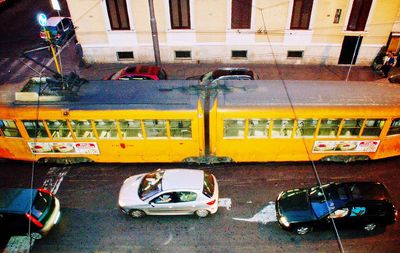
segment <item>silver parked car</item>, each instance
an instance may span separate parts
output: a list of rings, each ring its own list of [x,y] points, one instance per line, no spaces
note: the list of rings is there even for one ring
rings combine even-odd
[[[120,190],[119,197],[119,205],[122,211],[135,218],[139,218],[148,215],[185,215],[194,214],[201,218],[217,212],[219,192],[216,177],[212,174],[201,170],[183,169],[176,169],[162,170],[160,169],[150,173],[131,176],[125,180]]]

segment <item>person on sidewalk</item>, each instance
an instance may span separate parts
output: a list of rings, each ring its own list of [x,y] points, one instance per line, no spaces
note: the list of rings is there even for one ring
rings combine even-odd
[[[390,51],[381,69],[383,73],[385,78],[387,78],[390,71],[395,64],[395,59],[393,53]]]
[[[79,57],[79,65],[78,63],[79,68],[82,68],[86,66],[86,64],[83,58],[83,50],[81,45],[76,39],[75,44],[75,51],[76,55]]]

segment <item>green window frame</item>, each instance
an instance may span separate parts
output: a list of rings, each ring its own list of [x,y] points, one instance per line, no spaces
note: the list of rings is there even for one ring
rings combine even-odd
[[[146,137],[150,139],[161,138],[167,138],[167,121],[165,120],[159,120],[155,119],[153,120],[145,120],[143,121],[146,133]]]
[[[120,129],[122,134],[122,138],[125,139],[143,139],[142,129],[141,125],[141,121],[139,120],[125,119],[127,120],[119,120]]]
[[[248,122],[248,138],[267,138],[269,137],[270,121],[269,119],[249,119]]]
[[[35,120],[25,120],[23,121],[22,121],[27,132],[30,138],[49,138],[48,134],[44,125],[43,121]]]
[[[296,126],[295,137],[301,138],[302,137],[313,137],[316,131],[318,123],[318,119],[298,119],[296,122]]]
[[[115,120],[94,120],[95,127],[98,135],[99,139],[114,139],[118,138],[118,132]]]
[[[343,119],[343,122],[342,127],[340,132],[340,136],[343,137],[358,137],[359,134],[364,121],[363,119]]]
[[[391,135],[395,135],[400,134],[400,118],[395,118],[397,119],[393,119],[391,123],[390,127],[387,134],[388,136]]]
[[[171,120],[169,121],[170,127],[170,135],[172,139],[191,139],[192,137],[191,120]]]
[[[49,129],[50,135],[51,135],[53,139],[72,139],[72,135],[66,120],[46,120],[47,128]]]
[[[224,122],[224,138],[244,138],[245,124],[245,120],[243,119],[225,119]]]
[[[321,120],[318,132],[318,137],[332,138],[336,138],[341,121],[341,119],[321,119]]]
[[[382,131],[384,125],[386,121],[385,119],[367,119],[365,122],[364,128],[362,132],[362,136],[367,137],[379,137]]]
[[[6,137],[21,137],[21,135],[16,125],[15,121],[11,120],[0,120],[0,127],[2,134]]]
[[[91,120],[71,120],[70,123],[75,136],[78,139],[95,139],[94,132],[91,124]]]
[[[274,120],[273,121],[271,138],[291,138],[293,131],[294,124],[294,120],[292,119],[276,119]]]

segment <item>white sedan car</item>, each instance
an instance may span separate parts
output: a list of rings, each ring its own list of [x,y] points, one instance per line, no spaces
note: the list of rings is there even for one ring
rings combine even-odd
[[[119,205],[122,211],[135,218],[139,218],[148,215],[183,215],[194,214],[201,218],[217,212],[218,208],[218,201],[219,193],[217,181],[213,174],[201,170],[185,169],[176,169],[162,170],[160,169],[150,173],[131,176],[125,180],[120,190],[119,197]]]

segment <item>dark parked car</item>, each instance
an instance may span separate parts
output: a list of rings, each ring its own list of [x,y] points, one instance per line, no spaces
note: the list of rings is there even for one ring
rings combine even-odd
[[[254,80],[255,78],[254,72],[246,68],[219,68],[215,70],[214,71],[203,74],[203,75],[188,77],[187,80],[198,80],[202,83],[209,83],[214,82],[220,80]]]
[[[360,227],[367,231],[374,231],[378,225],[384,226],[393,223],[397,220],[397,211],[392,201],[386,188],[382,183],[376,182],[349,182],[347,183],[331,183],[326,185],[309,188],[294,189],[281,192],[276,201],[276,211],[278,222],[283,229],[293,231],[300,235],[306,234],[314,229],[312,228],[328,226],[333,218],[337,226]]]
[[[128,66],[110,75],[103,78],[103,80],[165,80],[167,79],[167,75],[164,69],[158,66],[144,65],[137,65],[135,66]]]
[[[43,189],[32,189],[10,188],[5,189],[0,189],[0,231],[8,235],[27,235],[30,231],[30,236],[35,239],[40,239],[49,232],[50,229],[58,222],[60,215],[60,205],[59,201],[50,191]]]
[[[50,17],[47,21],[45,28],[45,29],[49,31],[50,37],[52,40],[53,44],[61,46],[65,44],[75,33],[74,24],[73,26],[72,20],[68,17]],[[44,31],[42,27],[42,31],[40,33],[40,37],[45,40],[47,44],[48,43],[45,32]]]

